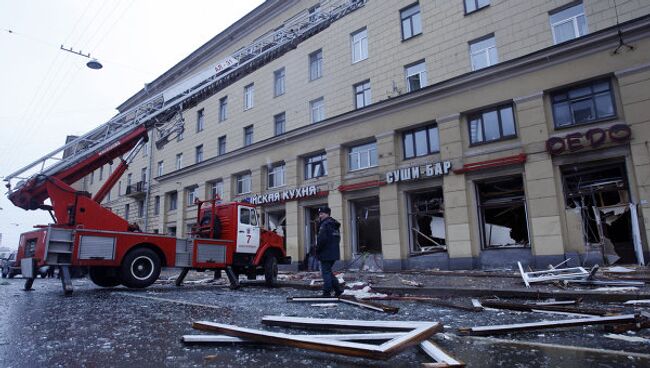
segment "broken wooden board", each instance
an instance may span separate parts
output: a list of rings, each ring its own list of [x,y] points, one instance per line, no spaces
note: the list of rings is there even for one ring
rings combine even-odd
[[[453,308],[470,311],[477,312],[483,310],[483,308],[479,308],[472,306],[459,304],[437,298],[421,296],[400,296],[390,295],[392,296],[378,297],[372,297],[363,300],[388,300],[407,301],[411,301],[427,303],[438,306]]]
[[[364,358],[385,360],[391,357],[412,345],[418,344],[432,335],[442,330],[441,324],[429,322],[416,324],[408,332],[401,336],[390,340],[380,345],[367,344],[316,337],[310,337],[258,330],[236,326],[205,321],[193,322],[193,327],[198,329],[219,332],[228,335],[257,341],[306,349]],[[360,323],[370,324],[375,321],[360,321]],[[331,324],[333,320],[326,320]]]
[[[345,341],[384,341],[393,339],[404,335],[404,332],[391,332],[389,333],[352,334],[337,334],[315,335],[297,335],[295,336],[308,337],[324,338]],[[182,342],[189,343],[259,343],[261,342],[248,339],[225,335],[184,335],[181,339]]]
[[[379,303],[356,299],[344,297],[287,297],[287,302],[340,302],[368,309],[386,313],[397,313],[400,308],[385,305]]]
[[[498,300],[491,300],[482,300],[481,304],[485,307],[522,311],[549,311],[585,315],[590,315],[603,316],[616,314],[622,311],[619,309],[601,309],[581,307],[573,307],[557,305],[532,305],[520,303],[515,303]]]
[[[456,359],[451,356],[445,351],[435,344],[430,340],[426,340],[419,344],[420,348],[436,362],[434,363],[425,363],[421,365],[424,367],[433,367],[437,368],[450,367],[465,367],[465,363]]]
[[[632,313],[627,315],[603,317],[596,317],[554,321],[542,321],[538,322],[515,324],[486,326],[466,327],[458,328],[461,333],[473,335],[492,335],[523,331],[580,326],[588,325],[607,324],[613,324],[635,322],[636,318]]]
[[[296,327],[320,329],[365,330],[411,330],[418,327],[432,323],[428,321],[374,321],[352,320],[324,319],[301,317],[277,316],[263,316],[262,323],[266,325],[289,327]]]

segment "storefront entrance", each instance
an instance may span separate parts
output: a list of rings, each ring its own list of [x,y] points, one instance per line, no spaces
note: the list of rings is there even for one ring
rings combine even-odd
[[[306,255],[303,261],[302,269],[308,271],[315,271],[319,270],[319,263],[316,257],[309,252],[311,248],[316,245],[317,240],[319,220],[318,215],[318,208],[322,206],[328,205],[326,204],[307,207],[304,207],[305,215],[305,237],[304,254]]]
[[[408,193],[408,203],[409,227],[411,231],[410,238],[410,252],[416,254],[446,251],[446,240],[443,193],[441,188],[437,188],[432,190],[412,193]]]
[[[613,164],[599,164],[569,165],[561,168],[563,177],[566,210],[569,231],[580,231],[587,251],[600,251],[603,255],[603,260],[606,264],[621,263],[637,263],[634,246],[630,200],[627,177],[624,162]]]

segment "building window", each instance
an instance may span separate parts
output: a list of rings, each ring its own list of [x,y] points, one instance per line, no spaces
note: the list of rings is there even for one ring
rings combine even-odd
[[[615,117],[616,113],[610,81],[606,79],[591,82],[552,93],[551,97],[555,127],[563,127],[589,123],[601,120]]]
[[[411,229],[410,240],[411,245],[410,250],[415,253],[434,252],[446,251],[446,237],[444,211],[444,200],[441,188],[436,188],[430,191],[413,193],[408,193],[408,214],[409,228]]]
[[[274,72],[274,97],[282,96],[285,92],[285,68],[282,68]]]
[[[94,184],[94,171],[92,171],[90,175],[90,183],[91,185]]]
[[[322,65],[323,61],[323,57],[322,50],[317,50],[319,51],[314,52],[309,55],[309,80],[312,81],[321,78],[323,74]]]
[[[588,31],[587,24],[583,4],[580,3],[573,6],[556,11],[551,13],[549,17],[551,26],[554,43],[557,44],[571,40],[582,36],[589,32]]]
[[[286,122],[286,115],[284,112],[274,116],[274,135],[276,136],[284,134],[285,132],[286,126],[285,128]]]
[[[184,138],[184,128],[181,128],[179,132],[178,130],[177,137],[177,142],[179,142],[183,140]]]
[[[180,170],[182,167],[182,161],[183,155],[184,154],[180,153],[176,155],[176,170]]]
[[[226,137],[225,135],[218,138],[218,155],[224,155],[226,152]]]
[[[177,192],[172,192],[168,194],[168,209],[169,211],[176,210],[177,208],[177,202],[178,196]]]
[[[351,147],[349,151],[349,167],[350,171],[358,170],[378,166],[376,144],[375,142],[367,144]]]
[[[365,107],[371,104],[371,94],[370,81],[368,80],[354,85],[355,99],[355,105],[357,109]]]
[[[154,199],[154,215],[159,215],[160,213],[160,196],[155,196]]]
[[[122,181],[120,181],[122,180],[118,181],[118,189],[117,193],[119,197],[120,196],[122,195]]]
[[[319,17],[320,17],[321,13],[320,5],[316,5],[309,9],[309,20],[312,22],[316,21]]]
[[[305,158],[305,179],[309,179],[327,176],[327,160],[326,153],[321,153],[311,156]]]
[[[253,108],[254,104],[254,84],[250,84],[244,87],[244,110],[247,110]]]
[[[127,176],[127,187],[130,187],[132,184],[132,173],[128,173]]]
[[[482,241],[483,249],[496,248],[525,247],[529,245],[528,226],[526,208],[526,201],[522,177],[516,176],[507,178],[502,178],[481,182],[476,184],[479,207]]]
[[[428,126],[404,132],[403,135],[404,157],[408,159],[416,157],[423,156],[434,153],[439,152],[439,137],[437,124],[433,124]]]
[[[142,185],[146,185],[147,181],[147,167],[141,169],[141,182],[144,184]]]
[[[315,100],[311,101],[310,100],[311,121],[312,123],[316,123],[321,121],[324,120],[325,116],[324,105],[324,99],[325,98],[321,97]]]
[[[198,198],[198,186],[193,186],[195,187],[188,188],[186,189],[187,197],[187,206],[191,206],[195,204],[195,202]]]
[[[498,63],[498,56],[496,47],[496,43],[494,35],[489,35],[489,36],[470,42],[470,53],[472,68],[475,71]]]
[[[203,131],[204,129],[204,109],[200,109],[202,110],[197,111],[197,118],[196,129],[197,133]]]
[[[516,137],[516,132],[514,114],[512,105],[506,105],[481,111],[472,114],[468,116],[470,143],[471,145],[490,142]]]
[[[244,143],[243,141],[244,146],[248,146],[253,144],[253,133],[254,135],[253,126],[251,125],[244,128]]]
[[[222,122],[226,120],[228,115],[228,108],[227,110],[228,102],[228,98],[229,97],[225,96],[219,100],[219,122]]]
[[[271,166],[268,171],[268,188],[271,189],[281,187],[285,185],[285,163],[281,163]]]
[[[104,179],[103,178],[104,166],[101,166],[99,169],[99,179],[100,181]]]
[[[236,188],[237,192],[236,193],[237,195],[249,193],[251,192],[252,178],[250,173],[245,173],[247,174],[241,174],[236,176]]]
[[[195,147],[195,163],[199,163],[203,161],[203,145],[198,145],[200,146]]]
[[[138,217],[142,218],[143,216],[144,218],[145,209],[144,200],[140,200],[137,202],[138,208]]]
[[[352,57],[352,63],[355,63],[364,60],[368,58],[368,41],[367,30],[368,29],[364,28],[352,34],[351,35]]]
[[[213,199],[220,198],[218,199],[223,199],[224,191],[224,185],[222,180],[217,180],[219,181],[212,182],[211,189],[211,198]]]
[[[405,71],[407,88],[407,92],[414,91],[427,86],[427,79],[426,66],[424,60],[405,67]]]
[[[418,3],[413,5],[400,11],[401,21],[402,39],[405,40],[409,39],[414,36],[418,35],[422,33],[421,17],[420,12],[420,8]]]
[[[162,176],[164,173],[164,161],[159,161],[157,165],[157,176]]]
[[[464,0],[465,10],[465,14],[468,14],[476,11],[486,7],[490,5],[490,0]]]
[[[125,204],[125,212],[124,219],[128,221],[129,220],[130,208],[130,204]]]

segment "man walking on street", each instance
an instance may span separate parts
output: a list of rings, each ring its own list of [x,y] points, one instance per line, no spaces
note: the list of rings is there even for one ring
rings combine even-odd
[[[329,207],[322,207],[318,209],[319,224],[316,248],[316,252],[321,265],[321,270],[323,281],[323,297],[330,297],[333,290],[336,297],[341,295],[343,291],[332,271],[332,268],[335,262],[340,259],[340,252],[339,248],[340,240],[340,223],[331,217],[331,211]]]

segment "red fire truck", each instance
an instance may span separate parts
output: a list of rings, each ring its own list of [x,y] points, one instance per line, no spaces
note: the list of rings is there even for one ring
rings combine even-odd
[[[251,277],[264,273],[266,284],[271,285],[276,282],[278,264],[291,263],[291,258],[286,256],[282,237],[272,231],[261,229],[255,206],[247,203],[220,203],[218,198],[207,201],[197,201],[197,225],[185,239],[153,233],[141,232],[122,218],[100,204],[103,198],[126,170],[129,163],[147,139],[147,127],[142,125],[113,140],[107,142],[76,159],[65,158],[66,165],[50,168],[48,173],[36,174],[18,184],[17,188],[9,191],[9,198],[15,205],[28,210],[43,209],[49,211],[54,220],[53,224],[36,226],[37,229],[21,235],[18,253],[23,276],[27,278],[24,289],[30,290],[38,268],[48,265],[59,267],[65,294],[73,292],[69,273],[72,267],[88,268],[90,279],[96,284],[103,287],[125,286],[131,288],[145,288],[158,279],[162,267],[177,267],[182,269],[176,282],[179,286],[190,269],[225,271],[232,285],[237,286],[238,274],[245,274]],[[98,168],[123,155],[129,152],[95,195],[73,189],[71,185]],[[49,198],[51,204],[44,203]]]

